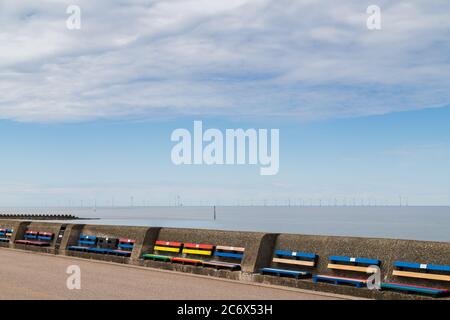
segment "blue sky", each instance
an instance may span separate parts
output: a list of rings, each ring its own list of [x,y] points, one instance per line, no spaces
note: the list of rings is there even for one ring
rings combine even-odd
[[[448,125],[450,107],[377,116],[301,123],[294,121],[225,121],[220,118],[202,118],[204,128],[280,128],[280,170],[277,176],[260,176],[258,166],[174,166],[170,158],[170,151],[174,143],[170,141],[170,133],[177,128],[186,128],[192,131],[193,119],[189,118],[152,122],[104,121],[70,124],[35,124],[4,121],[0,124],[0,140],[3,150],[0,164],[2,168],[1,181],[1,201],[3,205],[80,205],[92,205],[96,199],[98,205],[110,205],[113,198],[115,205],[129,205],[132,196],[135,205],[150,204],[173,204],[178,194],[185,204],[213,202],[224,203],[284,203],[291,199],[291,203],[324,203],[344,203],[399,204],[399,195],[410,204],[450,204],[450,186],[450,129]]]
[[[278,201],[335,203],[366,203],[399,204],[399,196],[410,204],[450,204],[449,154],[450,58],[450,3],[446,1],[376,1],[381,9],[381,30],[368,30],[366,7],[375,3],[356,0],[336,1],[282,0],[131,0],[63,1],[3,0],[0,4],[0,144],[2,148],[0,179],[0,205],[54,205],[83,204],[128,205],[132,196],[135,203],[169,204],[179,195],[184,203],[215,202],[224,203]],[[257,166],[174,166],[170,160],[170,133],[177,128],[192,128],[192,120],[203,120],[206,128],[280,128],[280,174],[270,177],[261,177]],[[66,8],[72,4],[80,6],[82,18],[81,30],[68,30]]]

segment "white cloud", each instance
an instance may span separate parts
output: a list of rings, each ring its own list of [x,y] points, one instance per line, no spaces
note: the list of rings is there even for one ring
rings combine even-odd
[[[262,117],[275,116],[303,119],[361,116],[449,105],[450,67],[448,53],[450,49],[450,4],[446,1],[396,1],[377,1],[382,11],[382,31],[366,30],[366,4],[356,0],[341,2],[330,1],[206,0],[133,0],[59,1],[3,0],[0,5],[0,118],[21,121],[76,121],[117,118],[144,118],[185,115],[210,115]],[[78,4],[82,10],[82,31],[66,30],[66,9],[69,4]]]

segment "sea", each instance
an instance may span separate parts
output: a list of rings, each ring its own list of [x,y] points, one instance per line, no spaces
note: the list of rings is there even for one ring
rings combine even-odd
[[[40,208],[0,208],[0,214],[10,213],[23,214],[70,214],[89,220],[81,220],[65,221],[70,223],[137,226],[170,227],[206,229],[306,234],[369,237],[450,242],[450,206],[216,206],[152,206],[150,207],[64,207]]]

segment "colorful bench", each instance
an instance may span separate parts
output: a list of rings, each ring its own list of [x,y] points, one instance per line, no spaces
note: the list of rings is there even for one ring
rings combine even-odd
[[[450,281],[450,266],[443,265],[427,264],[415,263],[398,261],[394,263],[393,276],[439,281]],[[412,284],[403,284],[390,282],[380,284],[382,289],[401,291],[409,293],[415,293],[436,296],[442,296],[450,294],[448,289],[414,285]]]
[[[11,236],[12,238],[13,229],[9,228],[0,228],[0,242],[10,242]]]
[[[147,253],[142,255],[143,260],[150,260],[168,262],[186,264],[198,266],[212,267],[218,269],[228,269],[233,271],[240,269],[240,261],[242,260],[245,249],[240,247],[220,246],[215,247],[214,245],[207,244],[185,243],[159,240],[155,242],[154,249],[154,253]],[[208,257],[214,256],[217,260],[209,260],[207,261],[197,258],[197,256]],[[184,256],[180,256],[181,253]]]
[[[124,238],[120,239],[119,238],[118,249],[112,250],[113,251],[109,253],[111,254],[114,254],[120,256],[130,257],[133,249],[134,248],[135,240],[131,239],[122,239]]]
[[[274,254],[274,258],[272,260],[273,263],[298,266],[313,267],[316,265],[317,258],[316,254],[284,250],[276,250]],[[291,276],[295,278],[303,278],[310,277],[311,273],[306,271],[285,269],[281,268],[261,268],[260,271],[262,275],[266,274],[280,276]]]
[[[165,241],[161,240],[157,240],[155,243],[154,248],[154,253],[152,254],[143,254],[143,256],[142,256],[144,260],[152,260],[159,261],[170,262],[173,257],[174,256],[160,254],[160,252],[172,254],[178,254],[181,252],[182,248],[182,243],[180,242]]]
[[[215,247],[214,256],[217,260],[203,261],[203,266],[208,267],[212,267],[218,269],[228,269],[233,271],[241,269],[241,262],[243,258],[246,249],[242,247],[238,247],[228,246],[219,245]]]
[[[381,261],[377,259],[359,258],[343,256],[330,256],[329,261],[328,268],[334,270],[350,271],[364,273],[369,274],[378,272]],[[346,284],[355,285],[358,289],[367,285],[367,279],[363,279],[326,275],[316,275],[312,278],[315,283],[320,282],[326,282],[336,284]],[[370,266],[377,266],[376,268]]]
[[[76,251],[85,252],[91,247],[95,246],[97,242],[97,237],[95,236],[89,235],[85,235],[81,234],[78,241],[78,245],[76,246],[70,246],[66,249],[73,251]]]
[[[203,260],[191,258],[191,256],[212,256],[214,249],[214,245],[207,244],[185,243],[183,246],[182,253],[185,257],[172,257],[171,262],[184,264],[203,265]]]
[[[16,243],[21,244],[29,245],[42,246],[50,246],[51,242],[54,238],[54,234],[50,232],[40,232],[31,230],[27,230],[25,233],[24,238],[23,240],[16,240]]]

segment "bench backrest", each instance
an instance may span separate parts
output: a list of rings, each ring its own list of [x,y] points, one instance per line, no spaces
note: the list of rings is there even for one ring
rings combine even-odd
[[[119,240],[118,238],[102,237],[97,237],[97,247],[101,248],[114,249],[117,247]]]
[[[39,231],[27,230],[24,235],[24,239],[37,239]]]
[[[161,251],[165,253],[174,253],[176,254],[181,252],[182,248],[182,243],[180,242],[157,240],[155,243],[154,248],[154,252],[157,253]]]
[[[97,241],[97,237],[95,236],[89,235],[85,235],[81,234],[78,241],[78,245],[84,247],[89,247],[96,246]]]
[[[395,261],[394,264],[394,268],[393,275],[403,277],[418,278],[432,280],[446,281],[450,281],[450,266],[445,265],[427,264],[406,262],[400,261]]]
[[[315,254],[296,251],[282,250],[276,250],[274,253],[273,262],[276,263],[292,265],[298,265],[312,267],[316,266],[317,257],[319,257]]]
[[[218,258],[219,260],[222,259],[226,260],[228,259],[233,260],[233,262],[241,261],[243,258],[245,252],[245,248],[241,247],[217,245],[215,248],[214,256]]]
[[[39,239],[37,240],[45,241],[49,241],[53,240],[54,234],[55,233],[47,232],[39,232],[37,238]]]
[[[128,251],[132,251],[136,240],[130,239],[121,238],[120,240],[119,238],[118,248],[122,250]]]
[[[354,257],[342,256],[330,256],[329,261],[328,268],[330,269],[348,271],[352,271],[370,273],[375,273],[380,269],[378,268],[381,264],[381,260],[375,259]],[[377,267],[371,267],[375,265]]]

